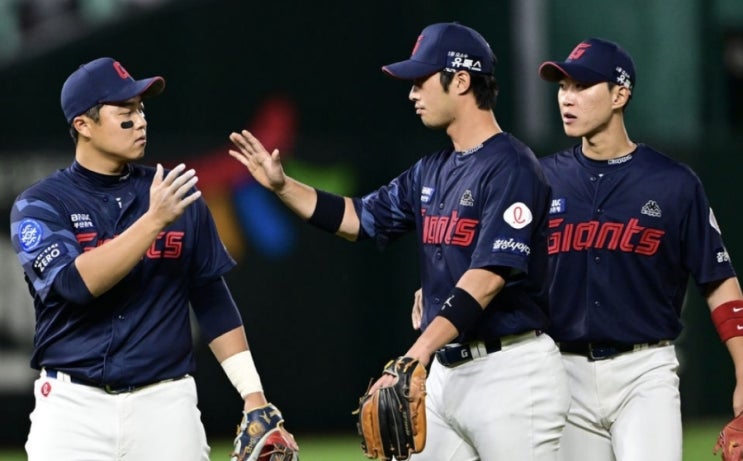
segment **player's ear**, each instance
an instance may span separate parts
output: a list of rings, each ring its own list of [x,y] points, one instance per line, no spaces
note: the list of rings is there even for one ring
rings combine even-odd
[[[621,108],[625,106],[628,102],[630,98],[631,94],[631,90],[624,86],[620,85],[616,85],[612,90],[612,102],[614,108]]]
[[[452,84],[452,87],[456,90],[457,94],[462,94],[466,93],[469,89],[471,85],[471,76],[468,72],[464,71],[459,71],[455,73]]]
[[[91,119],[83,115],[74,118],[72,122],[72,127],[81,135],[85,137],[90,137],[90,125],[93,121]]]

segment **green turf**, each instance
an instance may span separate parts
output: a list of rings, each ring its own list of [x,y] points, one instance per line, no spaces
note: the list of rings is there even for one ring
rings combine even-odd
[[[361,452],[358,436],[352,434],[346,435],[309,435],[295,434],[300,445],[300,461],[360,461],[369,460]],[[684,433],[684,452],[683,461],[708,461],[721,460],[720,456],[712,456],[712,449],[718,433],[724,422],[716,420],[698,421],[685,424]],[[222,441],[212,441],[212,460],[216,461],[220,460],[228,461],[231,448],[231,441],[226,440]],[[0,461],[24,461],[26,457],[22,450],[13,451],[0,449]]]

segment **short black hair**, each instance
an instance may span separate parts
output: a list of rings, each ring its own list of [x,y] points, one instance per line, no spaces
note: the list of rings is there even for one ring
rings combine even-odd
[[[494,110],[496,105],[499,88],[497,80],[494,74],[473,73],[466,71],[470,74],[471,80],[471,89],[475,97],[478,108],[484,110]],[[455,74],[455,72],[444,70],[440,71],[440,81],[445,91],[447,92]],[[495,53],[491,52],[490,59],[494,68],[497,63],[497,58]]]
[[[80,115],[86,116],[90,118],[95,122],[98,122],[100,119],[100,110],[103,104],[98,104],[92,107]],[[78,132],[71,123],[69,129],[69,133],[74,143],[77,144],[78,138]]]

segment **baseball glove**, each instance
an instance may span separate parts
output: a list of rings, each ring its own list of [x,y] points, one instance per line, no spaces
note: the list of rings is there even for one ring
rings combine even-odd
[[[241,422],[237,428],[237,433],[234,442],[234,450],[231,456],[230,461],[300,461],[297,453],[290,446],[279,428],[284,420],[279,410],[274,405],[270,404],[254,409],[249,412],[244,411]]]
[[[722,451],[721,455],[723,461],[739,461],[743,455],[743,413],[724,426],[719,435],[717,442],[712,453],[716,455],[718,451]]]
[[[360,399],[359,408],[353,413],[358,415],[357,429],[362,438],[361,448],[366,456],[373,459],[391,460],[393,456],[396,460],[406,460],[413,454],[423,450],[426,438],[425,390],[426,370],[418,361],[410,357],[400,357],[391,361],[384,367],[384,373],[392,375],[396,378],[394,384],[388,387],[380,388],[370,394],[368,390]]]

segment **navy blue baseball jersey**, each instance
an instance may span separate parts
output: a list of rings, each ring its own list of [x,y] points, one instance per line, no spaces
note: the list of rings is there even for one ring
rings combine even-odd
[[[546,328],[546,228],[550,191],[536,157],[528,147],[508,133],[500,133],[469,152],[456,152],[450,147],[424,157],[385,186],[363,197],[360,218],[364,232],[383,245],[404,233],[415,230],[418,237],[423,303],[422,330],[431,322],[462,275],[469,269],[500,267],[511,269],[504,288],[486,308],[474,331],[460,333],[459,341],[479,339],[486,340],[530,330]]]
[[[181,376],[193,372],[195,366],[189,315],[189,288],[218,278],[236,265],[219,239],[212,217],[204,201],[200,199],[185,210],[184,214],[161,232],[143,258],[127,276],[103,295],[85,304],[76,304],[61,297],[54,289],[55,277],[81,253],[95,248],[116,237],[148,210],[150,188],[154,175],[154,168],[131,164],[128,173],[120,177],[105,176],[88,171],[75,162],[68,168],[57,172],[26,190],[16,199],[11,214],[11,237],[13,246],[23,267],[36,310],[36,330],[31,365],[35,368],[45,367],[60,370],[93,383],[112,385],[138,385]]]
[[[623,157],[607,161],[594,161],[584,156],[580,145],[540,159],[553,193],[549,216],[549,250],[551,334],[556,341],[612,341],[624,343],[637,343],[676,338],[682,329],[680,314],[690,274],[699,286],[736,275],[700,180],[689,167],[662,154],[641,143],[634,152]]]

